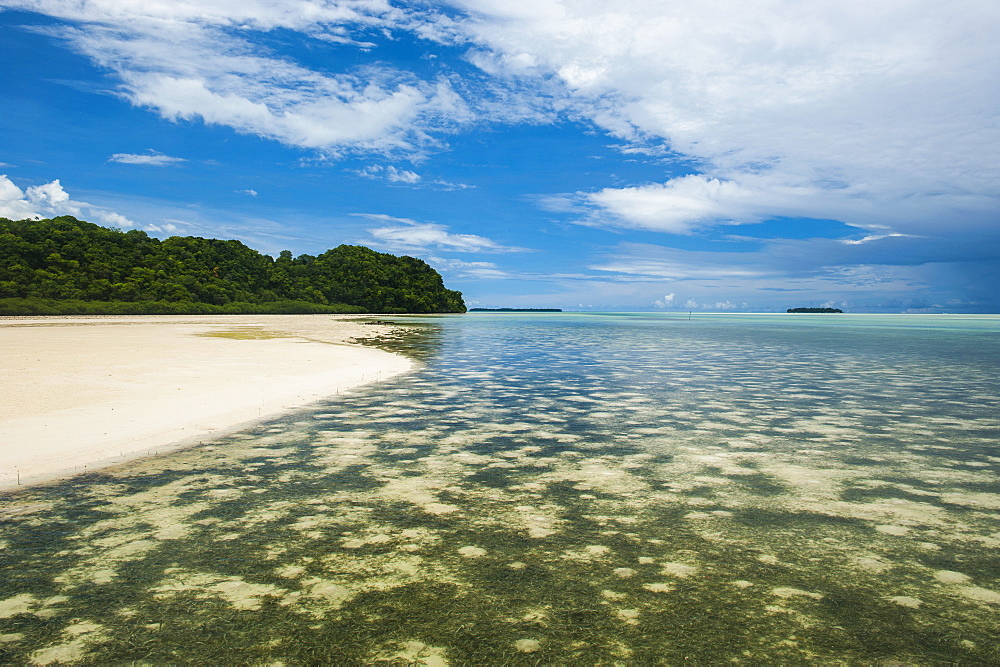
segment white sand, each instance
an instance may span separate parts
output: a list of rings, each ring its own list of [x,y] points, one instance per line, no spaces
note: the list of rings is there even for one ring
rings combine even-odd
[[[232,316],[0,318],[0,489],[65,477],[142,456],[161,453],[229,432],[365,383],[382,380],[411,369],[414,363],[401,356],[347,342],[353,337],[374,337],[388,327],[362,324],[355,318],[320,315],[266,316]]]

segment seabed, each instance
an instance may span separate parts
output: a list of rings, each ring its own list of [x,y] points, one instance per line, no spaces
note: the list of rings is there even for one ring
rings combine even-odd
[[[0,658],[3,662],[452,664],[771,663],[1000,663],[1000,493],[996,372],[989,364],[928,356],[934,339],[891,350],[831,339],[803,347],[785,330],[735,331],[605,327],[596,333],[583,321],[544,337],[535,323],[514,326],[498,337],[488,320],[472,326],[428,321],[409,340],[394,343],[424,355],[424,369],[329,401],[308,411],[178,453],[5,496],[0,505]]]

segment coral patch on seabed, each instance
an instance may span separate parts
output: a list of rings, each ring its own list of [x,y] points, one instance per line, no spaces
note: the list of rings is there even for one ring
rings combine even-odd
[[[875,330],[858,339],[838,332],[748,328],[570,324],[511,319],[501,326],[487,320],[428,322],[421,343],[428,367],[203,446],[3,497],[0,501],[0,658],[6,663],[538,664],[767,663],[998,663],[996,623],[1000,600],[998,439],[996,367],[970,361],[1000,358],[940,344],[940,336],[914,334],[904,341]]]

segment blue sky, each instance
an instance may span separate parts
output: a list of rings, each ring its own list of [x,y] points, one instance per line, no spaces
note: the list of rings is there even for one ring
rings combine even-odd
[[[373,0],[0,0],[0,215],[12,218],[69,214],[107,226],[142,229],[161,237],[176,234],[238,239],[263,252],[317,253],[344,242],[425,258],[472,306],[620,310],[766,311],[827,304],[853,311],[1000,312],[1000,6],[992,0],[850,2],[819,0],[718,0],[710,4],[656,0],[440,0],[416,2]]]

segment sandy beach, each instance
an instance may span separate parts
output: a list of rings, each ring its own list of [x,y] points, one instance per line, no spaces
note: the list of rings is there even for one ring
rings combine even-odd
[[[353,337],[371,337],[387,330],[383,325],[364,325],[356,318],[321,315],[247,316],[149,316],[0,318],[0,490],[66,477],[143,456],[159,454],[226,433],[367,383],[382,380],[411,369],[414,363],[401,356],[351,343]]]

